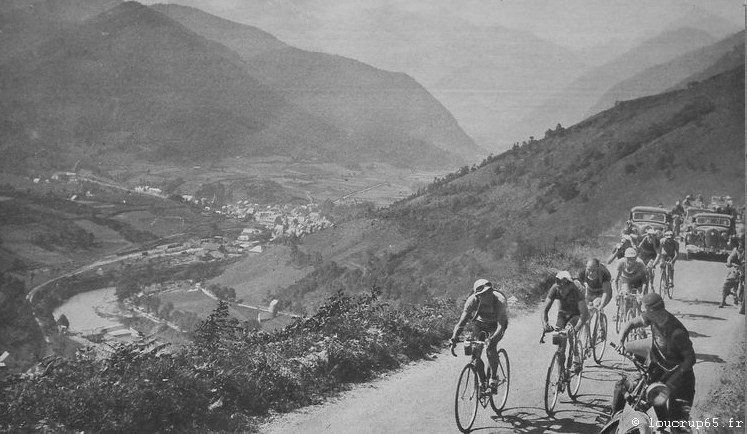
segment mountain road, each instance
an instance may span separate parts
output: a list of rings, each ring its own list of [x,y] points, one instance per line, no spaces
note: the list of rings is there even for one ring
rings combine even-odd
[[[458,433],[454,417],[454,395],[458,374],[468,360],[467,356],[453,357],[446,348],[430,360],[412,364],[368,384],[359,385],[324,404],[279,416],[260,429],[265,434],[290,433]],[[511,319],[506,335],[500,345],[508,351],[511,368],[511,380],[507,405],[499,416],[489,408],[479,410],[472,432],[483,434],[504,433],[593,433],[598,431],[607,419],[614,384],[624,370],[630,371],[632,365],[608,347],[601,364],[597,365],[591,358],[586,361],[579,396],[575,403],[565,394],[560,396],[552,418],[546,414],[543,405],[545,375],[554,350],[552,343],[539,344],[541,332],[539,307],[533,311]],[[737,358],[734,343],[744,339],[744,317],[734,305],[719,309],[721,287],[727,270],[723,262],[680,261],[676,264],[674,300],[666,299],[666,308],[681,320],[690,332],[697,357],[695,368],[696,395],[692,416],[693,421],[711,416],[700,412],[701,403],[705,403],[711,390],[717,387],[720,373],[726,363]],[[612,321],[615,305],[614,299],[605,309],[610,325],[609,341],[616,342],[618,338]],[[555,308],[549,314],[554,323]],[[734,415],[736,419],[742,420],[742,415]]]

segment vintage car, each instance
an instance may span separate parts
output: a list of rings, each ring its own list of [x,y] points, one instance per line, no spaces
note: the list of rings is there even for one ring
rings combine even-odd
[[[687,231],[685,235],[685,243],[686,257],[689,259],[700,254],[712,256],[725,256],[729,254],[731,250],[730,241],[734,233],[734,224],[732,216],[718,213],[708,212],[702,212],[693,216],[692,224],[687,227]]]
[[[631,209],[629,220],[634,234],[639,238],[645,234],[648,229],[653,229],[661,234],[667,230],[671,229],[671,223],[672,221],[670,211],[664,208],[645,206],[636,206]]]

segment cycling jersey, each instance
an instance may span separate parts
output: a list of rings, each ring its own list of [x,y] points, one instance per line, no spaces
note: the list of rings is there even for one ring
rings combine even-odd
[[[659,250],[660,245],[659,240],[653,237],[647,236],[641,242],[638,247],[639,253],[641,255],[645,254],[649,255],[653,254],[655,256],[657,251]]]
[[[470,295],[465,303],[464,308],[465,317],[477,321],[487,324],[496,324],[503,320],[507,322],[507,312],[505,303],[500,298],[496,292],[493,292],[489,295],[485,296],[480,299],[474,294]]]
[[[565,297],[562,296],[561,288],[556,283],[551,287],[548,293],[547,298],[553,301],[558,299],[559,303],[558,316],[563,316],[572,317],[581,314],[578,305],[579,302],[585,302],[585,296],[579,282],[575,281]]]
[[[583,283],[586,284],[591,291],[597,293],[601,293],[603,289],[603,284],[606,282],[611,282],[611,274],[608,269],[604,266],[600,264],[597,269],[596,278],[590,279],[587,275],[586,269],[581,270],[578,275],[578,280]]]
[[[669,238],[664,240],[661,244],[661,252],[662,256],[674,258],[678,255],[679,251],[679,244],[675,239]]]
[[[635,287],[642,283],[645,279],[646,273],[646,266],[642,260],[637,258],[631,263],[626,260],[619,262],[617,266],[618,276],[623,282]]]

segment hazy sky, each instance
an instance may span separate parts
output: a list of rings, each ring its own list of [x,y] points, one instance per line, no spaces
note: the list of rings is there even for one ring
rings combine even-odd
[[[313,13],[315,17],[327,17],[331,20],[343,20],[363,10],[390,6],[409,11],[433,11],[438,10],[464,18],[481,25],[495,24],[515,28],[529,30],[541,37],[574,49],[583,48],[600,44],[611,39],[633,40],[658,33],[658,29],[695,9],[702,9],[744,27],[744,6],[741,0],[163,0],[159,1],[145,0],[144,4],[165,3],[191,4],[212,13],[237,21],[251,24],[251,19],[244,17],[256,10],[257,3],[265,3],[267,7],[285,10],[297,10],[299,14]]]

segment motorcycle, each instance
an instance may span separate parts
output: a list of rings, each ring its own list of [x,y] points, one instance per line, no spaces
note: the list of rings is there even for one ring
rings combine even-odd
[[[660,423],[654,407],[668,408],[670,390],[663,382],[678,368],[667,369],[656,362],[647,363],[641,358],[625,352],[613,343],[609,343],[613,348],[632,362],[637,371],[637,375],[625,376],[616,384],[612,405],[611,418],[603,427],[599,434],[650,434],[662,432],[659,427],[665,425]],[[673,433],[673,431],[666,430],[665,432]]]

